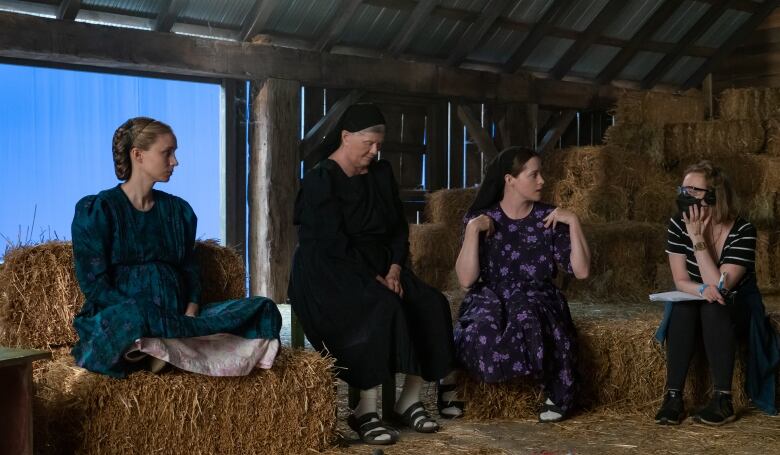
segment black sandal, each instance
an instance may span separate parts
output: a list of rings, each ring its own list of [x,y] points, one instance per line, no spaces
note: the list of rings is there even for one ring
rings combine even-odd
[[[456,390],[456,384],[437,384],[437,406],[439,414],[442,418],[449,419],[454,419],[463,417],[464,413],[465,401],[445,401],[443,398],[444,393],[452,392]],[[448,414],[441,412],[446,409],[451,407],[456,408],[461,412],[457,415]]]
[[[539,423],[555,423],[564,420],[565,416],[565,411],[561,408],[553,404],[549,404],[545,402],[540,407],[538,419]],[[542,414],[548,411],[558,413],[560,417],[553,419],[542,419],[541,414]]]
[[[418,401],[409,406],[401,415],[395,412],[393,414],[394,420],[420,433],[432,433],[437,432],[440,428],[438,424],[425,409],[423,403]],[[425,426],[429,422],[436,424],[432,426]]]
[[[388,445],[393,444],[398,441],[399,434],[396,430],[381,421],[378,414],[374,412],[372,413],[367,413],[359,417],[352,414],[348,417],[347,422],[350,428],[355,431],[364,443],[374,445]],[[389,435],[390,439],[377,439],[379,436]]]

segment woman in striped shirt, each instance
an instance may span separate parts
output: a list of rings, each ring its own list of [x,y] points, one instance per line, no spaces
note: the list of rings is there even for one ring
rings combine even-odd
[[[670,304],[659,332],[666,335],[667,349],[667,392],[662,406],[655,418],[658,424],[678,424],[685,415],[682,394],[688,368],[700,333],[703,340],[711,372],[714,391],[710,402],[694,415],[694,421],[718,426],[735,419],[731,392],[737,337],[747,331],[751,317],[749,313],[759,314],[758,318],[768,324],[755,277],[755,254],[757,231],[753,225],[738,215],[738,202],[731,183],[723,171],[706,160],[686,168],[678,200],[682,212],[669,220],[667,250],[671,269],[677,290],[700,296],[701,300],[675,302]],[[759,392],[751,394],[754,403],[770,412],[774,411],[774,389],[771,398],[762,400]]]

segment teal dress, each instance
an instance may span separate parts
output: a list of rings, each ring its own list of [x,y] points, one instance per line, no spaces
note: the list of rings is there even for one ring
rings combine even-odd
[[[179,338],[228,333],[247,338],[279,339],[281,316],[274,302],[264,297],[258,297],[201,304],[199,317],[184,316],[188,302],[199,303],[200,288],[198,267],[194,259],[194,247],[197,219],[190,205],[184,199],[153,189],[155,204],[151,210],[143,212],[134,208],[122,189],[118,186],[80,200],[76,206],[72,229],[75,270],[80,287],[86,298],[84,305],[73,321],[79,339],[71,351],[77,364],[89,370],[115,377],[123,377],[138,368],[137,364],[125,361],[124,354],[140,337]]]

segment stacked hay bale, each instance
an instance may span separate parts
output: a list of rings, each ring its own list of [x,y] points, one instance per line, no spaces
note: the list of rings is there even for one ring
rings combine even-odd
[[[92,373],[74,365],[68,349],[77,340],[71,322],[84,300],[75,278],[71,245],[65,242],[50,242],[41,245],[20,247],[7,252],[0,285],[0,344],[54,350],[54,361],[37,362],[34,368],[36,452],[44,454],[77,453],[301,453],[326,449],[334,435],[336,420],[336,401],[332,360],[313,352],[283,349],[271,370],[254,370],[248,377],[218,378],[179,372],[160,375],[140,372],[119,380]],[[196,256],[200,266],[204,303],[245,297],[245,273],[241,257],[234,251],[210,241],[196,243]]]

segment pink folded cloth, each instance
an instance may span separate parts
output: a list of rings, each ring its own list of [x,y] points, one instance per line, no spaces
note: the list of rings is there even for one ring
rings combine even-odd
[[[249,374],[255,367],[270,369],[278,352],[280,345],[278,339],[248,339],[230,334],[221,333],[207,336],[183,338],[139,338],[125,356],[128,360],[137,361],[146,354],[165,361],[183,370],[211,376],[241,376]]]

